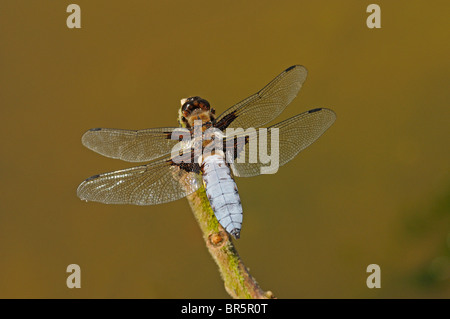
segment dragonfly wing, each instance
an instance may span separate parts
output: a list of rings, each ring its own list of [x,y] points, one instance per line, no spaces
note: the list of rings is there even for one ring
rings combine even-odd
[[[102,128],[97,128],[86,131],[82,138],[83,145],[92,150],[104,156],[112,158],[119,159],[130,162],[142,162],[154,160],[170,153],[172,149],[179,141],[178,136],[184,134],[188,133],[186,129],[178,128],[156,128],[140,130],[129,130]],[[176,139],[172,139],[172,132]]]
[[[183,169],[176,165],[166,159],[163,159],[144,165],[122,170],[97,175],[90,177],[80,184],[77,190],[78,197],[83,200],[100,202],[110,204],[121,204],[152,205],[170,202],[184,197],[196,191],[201,186],[201,179],[197,173]]]
[[[298,153],[306,148],[313,143],[334,123],[336,116],[332,110],[323,108],[308,111],[288,119],[272,126],[267,129],[267,144],[260,144],[260,131],[253,131],[245,141],[236,147],[235,143],[234,153],[237,157],[231,165],[234,175],[241,177],[248,177],[260,175],[262,167],[268,167],[271,163],[262,163],[260,159],[261,152],[260,147],[264,147],[264,154],[270,154],[269,156],[278,156],[280,166],[284,165],[295,157]],[[257,144],[252,150],[257,150],[258,160],[255,164],[249,161],[250,155],[252,135],[256,136]],[[272,128],[278,128],[279,140],[278,152],[276,152],[276,147],[274,147],[274,154],[271,154],[272,144]]]
[[[305,80],[307,75],[307,71],[305,67],[299,65],[295,65],[287,69],[280,74],[262,89],[260,91],[231,107],[218,117],[215,126],[222,130],[228,127],[245,129],[251,127],[257,128],[275,119],[297,95]]]

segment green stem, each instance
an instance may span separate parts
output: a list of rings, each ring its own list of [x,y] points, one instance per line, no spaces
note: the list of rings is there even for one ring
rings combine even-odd
[[[204,187],[201,188],[187,197],[190,205],[203,233],[203,237],[210,253],[217,264],[227,292],[234,298],[259,299],[275,298],[271,291],[263,291],[259,286],[255,279],[252,277],[239,256],[230,236],[222,227],[218,222],[210,205]]]

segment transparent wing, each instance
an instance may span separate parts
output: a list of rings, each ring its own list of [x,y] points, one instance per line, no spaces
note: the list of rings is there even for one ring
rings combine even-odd
[[[270,163],[265,163],[261,162],[260,153],[260,146],[265,147],[264,151],[270,156],[278,156],[280,167],[291,160],[301,151],[313,143],[334,123],[336,116],[332,110],[321,108],[308,111],[288,119],[272,126],[267,129],[267,139],[261,139],[261,135],[259,130],[251,134],[245,142],[240,145],[235,145],[234,154],[239,154],[231,165],[234,175],[241,177],[248,177],[260,175],[262,168],[268,169]],[[271,154],[272,142],[272,128],[279,128],[279,142],[278,153],[274,150],[274,154]],[[256,136],[257,144],[256,148],[258,159],[255,163],[249,163],[251,146],[249,144],[252,138]],[[260,144],[260,141],[267,141],[267,144]],[[276,166],[274,173],[278,168]],[[236,141],[240,141],[237,137]],[[227,149],[227,153],[231,150]],[[227,136],[227,139],[231,138]]]
[[[82,140],[83,145],[92,150],[104,156],[131,162],[141,162],[150,161],[166,155],[170,153],[173,147],[180,141],[171,139],[171,133],[181,132],[182,128],[156,128],[140,130],[129,130],[102,128],[96,128],[88,131],[83,135]]]
[[[261,90],[255,94],[238,103],[227,110],[217,118],[215,126],[223,130],[228,127],[239,128],[245,129],[251,127],[257,128],[275,119],[297,95],[305,80],[307,75],[307,71],[305,67],[299,65],[295,65],[285,70]]]
[[[166,159],[163,159],[149,164],[112,172],[96,175],[89,178],[80,184],[77,190],[78,197],[83,200],[100,202],[110,204],[121,204],[152,205],[164,203],[176,200],[184,197],[192,193],[198,189],[202,181],[198,179],[199,175],[193,172],[188,172],[176,166],[172,166]]]

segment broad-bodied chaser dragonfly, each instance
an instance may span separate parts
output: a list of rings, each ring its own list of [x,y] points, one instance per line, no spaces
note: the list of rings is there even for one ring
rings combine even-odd
[[[82,138],[83,145],[102,155],[130,162],[150,162],[140,166],[92,176],[80,184],[77,190],[78,197],[83,200],[114,204],[156,205],[180,199],[196,191],[203,185],[214,213],[222,227],[235,238],[239,238],[243,217],[241,202],[233,176],[246,177],[260,175],[267,162],[262,160],[244,160],[252,155],[251,151],[262,147],[262,143],[256,143],[255,148],[251,145],[253,137],[260,141],[264,139],[271,141],[265,146],[277,144],[271,155],[276,155],[278,166],[284,165],[316,140],[334,123],[336,116],[332,109],[318,108],[303,113],[271,126],[265,131],[258,128],[275,119],[297,95],[307,76],[307,71],[303,66],[295,65],[286,69],[261,90],[231,107],[217,117],[209,102],[197,96],[183,99],[179,114],[179,123],[181,127],[170,127],[135,130],[96,128],[87,131]],[[206,153],[202,152],[213,143],[223,145],[222,151],[218,148]],[[212,128],[216,132],[206,139],[202,134]],[[236,129],[233,136],[226,134],[231,128]],[[202,139],[199,144],[198,135]]]

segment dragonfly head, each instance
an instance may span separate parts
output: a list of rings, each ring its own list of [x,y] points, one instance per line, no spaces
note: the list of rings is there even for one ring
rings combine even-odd
[[[205,123],[211,121],[215,118],[215,110],[211,108],[208,101],[197,96],[186,98],[181,100],[181,107],[179,113],[179,123],[184,127],[189,128],[193,126],[193,121],[200,119]]]

